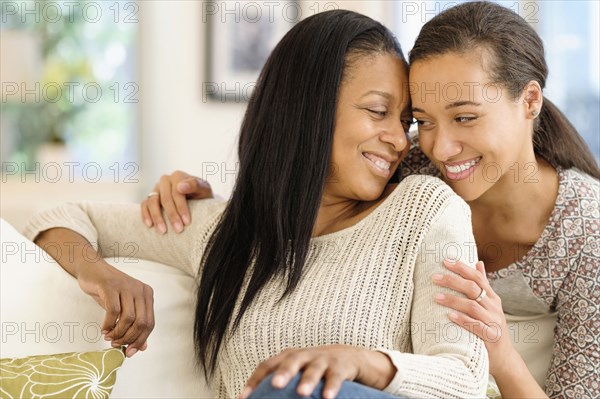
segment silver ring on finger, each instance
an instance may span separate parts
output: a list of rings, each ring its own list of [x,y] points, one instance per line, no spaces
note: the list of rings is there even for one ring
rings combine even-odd
[[[159,194],[158,192],[154,191],[150,192],[147,196],[147,198],[150,198],[154,196],[158,196]]]
[[[474,299],[475,301],[479,303],[480,302],[487,296],[487,293],[485,289],[483,287],[481,291],[481,292],[478,297]]]

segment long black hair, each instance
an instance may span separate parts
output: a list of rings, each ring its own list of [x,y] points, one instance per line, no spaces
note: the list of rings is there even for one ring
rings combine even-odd
[[[231,198],[207,244],[202,261],[194,328],[195,345],[199,362],[208,378],[215,370],[219,350],[226,339],[238,326],[241,318],[261,288],[273,278],[284,278],[287,285],[282,298],[294,290],[301,277],[329,168],[339,87],[358,57],[388,53],[393,54],[406,63],[398,42],[390,31],[381,24],[361,14],[344,10],[335,10],[314,15],[304,20],[291,29],[274,49],[262,70],[242,123],[238,150],[239,171]],[[238,310],[236,304],[244,286],[245,290]]]
[[[526,85],[534,79],[544,89],[548,75],[548,67],[545,59],[543,42],[533,28],[521,17],[511,10],[496,4],[482,1],[466,3],[450,8],[439,14],[424,25],[409,55],[410,63],[451,52],[461,53],[476,48],[486,49],[492,54],[490,75],[493,81],[508,89],[513,99],[518,99]],[[548,99],[544,97],[542,108],[534,126],[533,139],[534,153],[552,165],[567,168],[575,167],[600,180],[600,169],[594,157],[578,132],[562,112]]]

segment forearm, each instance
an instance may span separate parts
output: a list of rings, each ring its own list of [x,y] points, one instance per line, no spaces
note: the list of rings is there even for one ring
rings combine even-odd
[[[67,228],[53,228],[42,232],[35,238],[34,242],[48,253],[66,271],[74,277],[77,278],[81,267],[106,264],[99,253],[93,247],[90,242],[81,235]]]
[[[548,397],[533,377],[520,355],[514,350],[513,353],[507,357],[506,366],[493,376],[500,390],[503,399],[519,398],[526,399],[533,399],[548,398]]]
[[[130,358],[139,350],[145,350],[147,346],[147,339],[154,326],[153,299],[153,292],[152,288],[108,264],[85,237],[67,228],[58,227],[44,230],[35,237],[34,242],[43,249],[51,256],[70,274],[76,278],[82,291],[92,297],[106,312],[102,325],[102,332],[107,340],[111,340],[113,346],[129,345],[125,354]]]

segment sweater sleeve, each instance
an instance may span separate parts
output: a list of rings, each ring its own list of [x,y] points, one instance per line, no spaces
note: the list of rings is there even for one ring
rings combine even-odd
[[[442,398],[478,398],[485,397],[488,380],[488,356],[483,341],[473,334],[452,323],[447,316],[449,309],[434,302],[434,295],[438,292],[457,294],[455,291],[435,285],[432,281],[432,273],[449,274],[442,262],[446,257],[457,257],[462,261],[473,266],[477,260],[477,252],[470,222],[470,211],[466,203],[454,194],[447,200],[422,241],[416,261],[414,273],[414,290],[411,314],[411,338],[414,354],[383,350],[390,358],[397,369],[396,375],[385,391],[398,396]]]
[[[163,263],[177,268],[192,276],[196,277],[201,259],[203,245],[207,237],[207,228],[216,221],[216,217],[224,207],[224,203],[212,199],[188,202],[193,222],[180,234],[175,233],[171,227],[166,234],[161,235],[153,228],[148,228],[141,220],[139,204],[121,204],[93,202],[69,203],[44,211],[32,217],[24,229],[23,234],[32,241],[43,231],[60,227],[69,229],[81,235],[104,257],[123,257],[125,262],[135,262],[137,258]]]

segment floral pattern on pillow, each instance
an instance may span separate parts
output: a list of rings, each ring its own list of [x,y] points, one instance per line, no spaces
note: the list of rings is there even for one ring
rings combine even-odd
[[[22,358],[12,358],[0,359],[0,397],[9,399],[18,398],[71,398],[108,399],[116,381],[116,372],[121,366],[125,358],[122,350],[113,348],[101,351],[78,353],[72,353]]]

